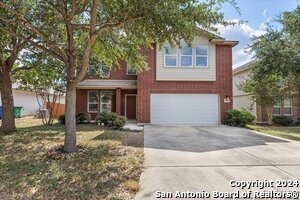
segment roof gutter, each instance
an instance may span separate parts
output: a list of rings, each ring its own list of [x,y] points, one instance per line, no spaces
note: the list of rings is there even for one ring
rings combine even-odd
[[[211,43],[221,45],[226,45],[234,47],[235,46],[239,44],[239,41],[235,41],[227,40],[218,38],[214,38],[210,40]]]

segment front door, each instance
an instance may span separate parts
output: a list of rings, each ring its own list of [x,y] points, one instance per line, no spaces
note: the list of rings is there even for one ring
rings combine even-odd
[[[125,115],[127,119],[134,119],[135,121],[136,117],[136,95],[126,95],[126,102]]]

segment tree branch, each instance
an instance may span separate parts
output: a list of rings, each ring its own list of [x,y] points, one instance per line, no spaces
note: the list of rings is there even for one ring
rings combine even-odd
[[[47,52],[48,52],[54,56],[65,62],[67,62],[67,59],[63,56],[59,54],[55,51],[52,51],[54,50],[48,48],[45,46],[41,45],[37,42],[36,42],[31,39],[29,39],[21,35],[18,35],[14,32],[8,30],[1,27],[0,26],[0,30],[2,30],[2,31],[7,33],[11,35],[19,38],[30,43],[30,44]]]
[[[102,24],[99,28],[96,33],[97,35],[97,36],[106,31],[110,29],[115,29],[123,27],[126,23],[130,23],[134,21],[139,20],[144,18],[144,16],[136,15],[138,16],[134,16],[127,18],[126,17],[123,21],[115,22],[107,22]]]
[[[0,2],[0,7],[13,14],[20,20],[24,23],[16,23],[15,21],[6,19],[2,17],[0,17],[1,20],[5,22],[8,26],[11,26],[11,24],[15,24],[16,26],[20,25],[28,31],[32,32],[34,36],[35,35],[38,36],[48,44],[49,48],[51,48],[53,51],[60,52],[58,53],[62,56],[61,57],[65,56],[63,51],[59,48],[54,45],[53,46],[53,41],[52,41],[44,34],[29,22],[24,15],[10,8],[4,4],[5,3]]]
[[[13,70],[12,70],[11,74],[13,75],[20,71],[25,70],[30,70],[36,68],[36,66],[31,66],[33,67],[20,67],[16,68]]]

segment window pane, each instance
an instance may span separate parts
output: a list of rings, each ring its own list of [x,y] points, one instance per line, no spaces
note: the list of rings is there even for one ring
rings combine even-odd
[[[200,66],[201,68],[201,66],[206,67],[208,66],[207,59],[207,57],[201,57],[197,56],[196,59],[196,66]]]
[[[88,93],[89,95],[89,103],[98,103],[98,92],[90,92]]]
[[[185,46],[181,48],[181,55],[192,55],[192,47]]]
[[[88,75],[93,76],[106,77],[110,76],[110,71],[111,71],[109,66],[105,65],[102,61],[98,62],[93,62],[93,64],[89,65],[88,74]]]
[[[89,112],[97,112],[98,110],[98,104],[89,104]]]
[[[101,112],[111,112],[111,104],[102,104],[101,107]]]
[[[111,92],[101,92],[101,103],[110,103],[111,101]]]
[[[292,109],[290,108],[284,108],[284,114],[288,114],[288,115],[292,114]]]
[[[274,107],[273,110],[273,115],[280,115],[280,108],[276,107]]]
[[[136,69],[134,69],[128,65],[127,66],[127,74],[130,75],[136,75],[137,73]]]
[[[281,107],[280,103],[281,105],[281,102],[279,101],[275,103],[273,107]]]
[[[170,46],[166,46],[164,47],[165,49],[165,54],[168,55],[175,55],[177,52],[177,48],[171,48]]]
[[[171,67],[176,67],[177,65],[176,56],[165,56],[165,65]]]
[[[88,71],[88,75],[95,75],[96,73],[95,66],[93,65],[89,65]]]
[[[207,46],[197,46],[196,49],[196,55],[207,55]]]
[[[185,67],[189,67],[192,66],[192,56],[181,56],[181,66]]]
[[[292,106],[291,103],[291,98],[290,97],[286,97],[284,100],[284,107],[291,107]]]

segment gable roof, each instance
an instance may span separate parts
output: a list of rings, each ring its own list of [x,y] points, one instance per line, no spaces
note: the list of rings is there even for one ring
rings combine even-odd
[[[237,45],[238,43],[239,45],[239,41],[227,40],[224,38],[214,33],[209,31],[202,28],[199,28],[199,31],[200,33],[204,33],[209,37],[209,41],[215,44],[225,45],[229,45],[233,47]]]
[[[234,69],[233,70],[233,74],[234,74],[250,69],[254,66],[254,64],[258,62],[258,60],[256,59],[254,60],[249,61],[251,62],[247,62],[247,63],[240,66]]]

